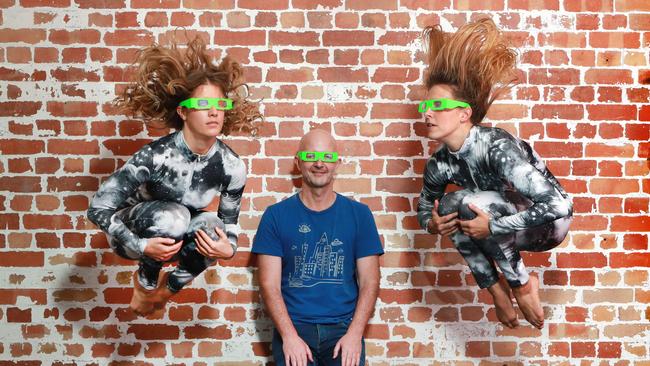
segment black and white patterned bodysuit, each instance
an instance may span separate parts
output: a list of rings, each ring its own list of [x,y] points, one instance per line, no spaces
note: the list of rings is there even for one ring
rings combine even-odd
[[[460,219],[472,219],[476,215],[466,206],[472,202],[492,217],[489,224],[491,236],[480,240],[472,238],[459,231],[451,235],[451,239],[468,264],[480,288],[489,287],[498,281],[498,274],[493,262],[497,264],[512,287],[520,286],[528,282],[528,275],[518,251],[545,251],[559,245],[567,234],[572,215],[572,203],[562,187],[537,154],[526,142],[514,137],[502,129],[476,125],[472,127],[466,140],[457,152],[452,152],[443,144],[427,162],[424,174],[424,182],[418,205],[418,221],[425,230],[431,218],[435,200],[439,200],[438,215],[446,215],[458,211]],[[461,186],[462,190],[445,194],[445,188],[450,183]]]
[[[218,139],[205,155],[194,154],[188,147],[180,130],[161,138],[143,147],[105,181],[93,198],[88,211],[88,218],[102,229],[107,234],[110,244],[119,256],[140,260],[140,282],[146,288],[155,287],[162,264],[142,254],[149,237],[166,237],[184,241],[182,248],[173,259],[179,259],[179,266],[169,275],[168,286],[172,291],[178,291],[214,261],[202,256],[196,249],[194,234],[200,228],[214,239],[219,239],[214,230],[217,225],[225,231],[233,249],[237,249],[237,239],[239,232],[238,219],[242,195],[246,179],[246,167],[242,160],[225,144]],[[203,211],[218,194],[220,199],[217,213]]]

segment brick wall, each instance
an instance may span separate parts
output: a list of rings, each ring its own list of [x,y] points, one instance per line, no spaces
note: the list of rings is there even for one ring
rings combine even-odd
[[[248,250],[264,208],[294,191],[291,156],[301,135],[314,125],[331,130],[341,142],[345,163],[341,166],[337,189],[371,206],[385,244],[380,298],[366,335],[370,365],[421,365],[440,361],[463,365],[518,364],[649,365],[650,308],[648,235],[650,122],[649,89],[650,2],[643,0],[373,0],[0,0],[0,130],[0,207],[0,360],[0,364],[99,363],[139,360],[149,363],[262,365],[269,360],[270,321],[261,310],[255,268]],[[259,138],[229,137],[224,140],[246,159],[249,177],[241,215],[241,249],[235,259],[212,268],[179,295],[161,320],[136,318],[127,308],[134,265],[112,254],[103,235],[84,218],[89,199],[102,180],[147,141],[163,134],[117,114],[110,103],[121,83],[128,79],[135,50],[152,42],[182,41],[197,34],[214,43],[217,54],[229,54],[246,66],[247,77],[267,116]],[[484,13],[493,16],[520,50],[520,84],[490,110],[488,121],[530,141],[573,197],[576,213],[572,231],[564,244],[554,252],[524,255],[526,263],[541,279],[547,326],[541,331],[526,326],[510,331],[498,325],[486,291],[479,291],[451,243],[419,230],[414,212],[424,162],[434,146],[422,137],[423,125],[414,103],[422,99],[423,51],[418,39],[422,26],[440,21],[450,29]]]

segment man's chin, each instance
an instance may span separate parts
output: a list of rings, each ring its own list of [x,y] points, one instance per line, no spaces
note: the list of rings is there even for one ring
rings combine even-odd
[[[308,179],[304,181],[305,184],[312,188],[323,188],[327,186],[331,183],[332,180],[312,180]]]

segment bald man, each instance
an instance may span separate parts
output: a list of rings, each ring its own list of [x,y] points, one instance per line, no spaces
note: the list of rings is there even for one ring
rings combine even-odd
[[[302,176],[302,191],[268,208],[264,213],[254,240],[252,251],[258,255],[260,285],[265,305],[275,325],[272,348],[276,365],[302,366],[313,365],[365,365],[363,332],[373,311],[379,287],[379,270],[378,257],[383,251],[372,213],[366,205],[337,194],[333,188],[336,171],[340,163],[335,140],[329,133],[322,130],[312,130],[303,137],[294,161]]]

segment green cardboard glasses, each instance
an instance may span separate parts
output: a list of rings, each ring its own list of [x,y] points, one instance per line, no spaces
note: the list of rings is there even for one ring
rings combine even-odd
[[[422,101],[419,105],[418,111],[421,113],[424,113],[429,110],[437,111],[442,110],[452,109],[460,107],[465,108],[471,106],[468,103],[451,99],[442,98],[438,99],[434,99]]]
[[[301,160],[307,162],[315,162],[319,160],[326,163],[334,163],[338,161],[339,156],[337,152],[330,152],[308,151],[299,151],[296,156]]]
[[[218,110],[231,110],[233,107],[233,100],[228,98],[190,98],[180,102],[179,106],[184,107],[191,109],[210,109],[213,107]]]

